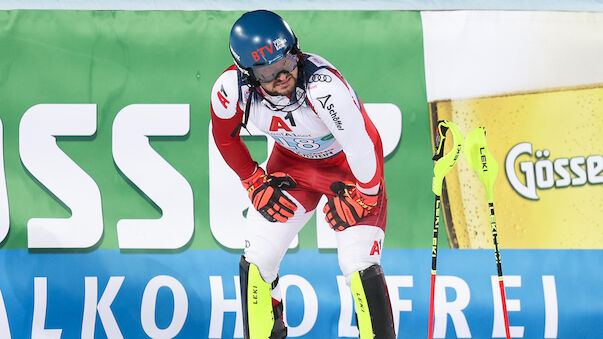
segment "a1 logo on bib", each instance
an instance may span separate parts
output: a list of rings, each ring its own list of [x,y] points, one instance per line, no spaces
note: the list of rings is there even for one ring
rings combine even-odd
[[[280,129],[284,129],[286,131],[291,132],[291,128],[279,117],[277,116],[273,116],[272,119],[269,130],[272,132],[277,131]]]

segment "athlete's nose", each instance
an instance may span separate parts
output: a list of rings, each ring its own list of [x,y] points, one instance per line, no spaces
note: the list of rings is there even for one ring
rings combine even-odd
[[[290,73],[285,70],[283,70],[277,75],[276,79],[279,81],[283,81],[287,80],[287,79],[290,74]]]

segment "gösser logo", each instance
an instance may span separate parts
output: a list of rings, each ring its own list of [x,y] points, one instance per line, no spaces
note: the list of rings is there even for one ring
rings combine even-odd
[[[308,82],[310,83],[317,82],[324,82],[329,83],[333,80],[332,79],[329,75],[323,74],[313,74],[310,78]]]
[[[507,177],[511,185],[518,194],[525,198],[535,200],[539,200],[537,189],[548,189],[553,187],[560,188],[571,186],[581,186],[587,183],[593,185],[603,183],[603,175],[599,175],[603,170],[603,156],[599,155],[592,155],[587,157],[581,156],[569,158],[558,158],[554,160],[549,160],[550,155],[550,151],[546,149],[542,151],[538,149],[534,154],[532,151],[532,144],[527,142],[516,144],[508,153],[505,162],[505,168]],[[537,160],[523,161],[519,163],[519,173],[516,172],[515,164],[517,160],[523,154],[534,155]]]

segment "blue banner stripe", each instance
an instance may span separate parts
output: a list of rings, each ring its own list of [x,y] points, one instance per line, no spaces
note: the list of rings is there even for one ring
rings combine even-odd
[[[118,331],[126,338],[144,338],[154,331],[169,330],[176,331],[176,338],[207,338],[219,328],[219,337],[229,338],[234,336],[236,315],[234,308],[236,295],[235,278],[238,274],[239,255],[218,250],[191,250],[175,254],[155,254],[123,253],[117,250],[98,250],[88,253],[30,253],[26,250],[2,250],[1,256],[4,269],[0,275],[0,287],[12,338],[29,338],[36,323],[38,331],[62,329],[62,338],[80,338],[83,327],[87,332],[94,323],[95,338],[104,338],[113,318]],[[598,325],[603,315],[603,290],[599,288],[603,282],[601,276],[592,270],[603,260],[603,250],[502,250],[502,262],[509,308],[510,325],[523,332],[523,338],[545,338],[545,332],[560,338],[603,338],[603,329]],[[299,333],[308,327],[300,338],[339,338],[341,324],[350,332],[354,326],[352,318],[341,319],[342,314],[351,314],[340,294],[337,278],[340,274],[336,253],[321,253],[317,250],[298,250],[287,254],[281,266],[281,279],[291,287],[286,290],[288,323]],[[493,293],[491,276],[497,278],[493,250],[451,250],[443,249],[438,252],[438,280],[448,287],[443,288],[449,313],[444,312],[446,324],[436,319],[436,336],[444,330],[446,338],[457,338],[457,331],[468,330],[472,338],[492,338],[494,322],[494,305],[499,296]],[[382,264],[389,281],[395,312],[399,316],[400,338],[426,337],[429,299],[431,252],[427,249],[384,249]],[[91,300],[104,300],[105,304],[100,303],[94,320],[83,321],[87,296]],[[186,313],[182,325],[178,325],[178,311]],[[34,317],[34,304],[46,317]],[[0,337],[4,315],[0,311]],[[314,297],[317,309],[311,310]],[[44,310],[42,302],[45,296],[47,302]],[[225,312],[216,312],[221,306]]]

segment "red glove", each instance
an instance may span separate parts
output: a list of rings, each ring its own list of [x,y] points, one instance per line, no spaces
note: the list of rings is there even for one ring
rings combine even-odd
[[[287,197],[282,191],[288,189],[295,188],[296,183],[292,178],[281,172],[276,172],[269,175],[266,175],[264,170],[259,166],[255,173],[249,178],[242,180],[243,185],[247,191],[255,209],[270,222],[286,222],[289,218],[293,216],[294,212],[297,208],[296,204]]]
[[[359,220],[369,215],[377,213],[378,209],[377,205],[379,194],[375,195],[368,195],[359,191],[354,184],[340,182],[336,182],[331,185],[331,190],[337,194],[334,198],[329,199],[323,210],[325,214],[325,219],[331,228],[337,231],[342,231],[351,226],[357,224]]]

